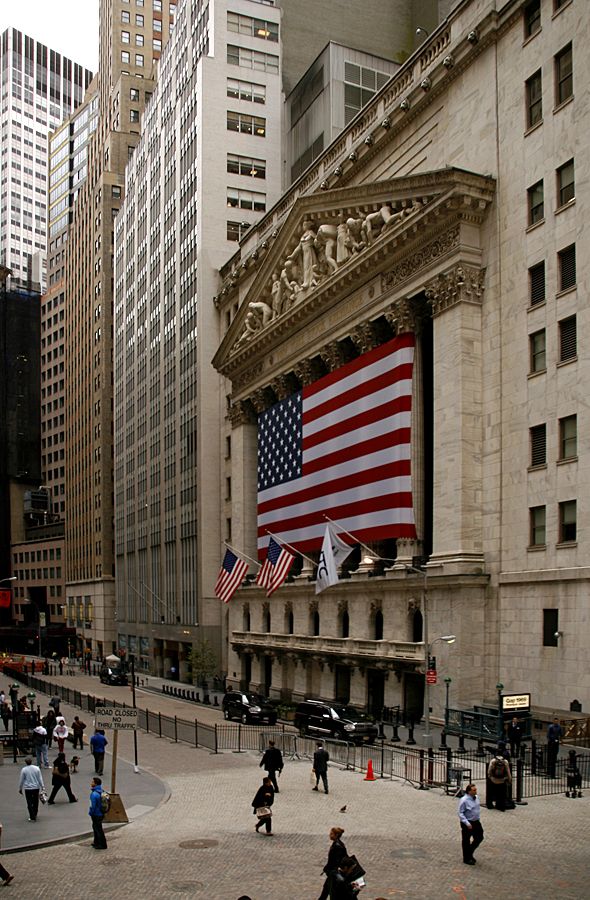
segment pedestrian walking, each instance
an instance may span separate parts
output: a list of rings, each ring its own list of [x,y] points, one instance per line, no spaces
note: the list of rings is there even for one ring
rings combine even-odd
[[[57,718],[60,714],[60,699],[58,695],[53,695],[49,702],[49,706],[52,707]]]
[[[459,802],[458,811],[462,835],[462,841],[463,863],[469,865],[474,865],[476,861],[473,855],[474,852],[484,839],[484,834],[480,819],[480,803],[477,793],[476,785],[468,784],[464,795]]]
[[[42,725],[37,725],[33,731],[33,744],[36,754],[36,763],[40,768],[42,764],[45,768],[49,768],[47,734],[47,729]]]
[[[63,754],[66,739],[67,739],[69,733],[63,717],[59,716],[57,719],[57,723],[53,732],[53,737],[56,741],[58,746],[58,752]]]
[[[321,777],[325,794],[329,794],[327,773],[329,758],[329,754],[324,748],[322,742],[318,742],[316,750],[313,757],[313,770],[315,774],[316,783],[312,790],[319,791],[318,785]]]
[[[523,733],[522,723],[514,716],[507,728],[507,736],[510,747],[510,752],[512,759],[517,759],[520,755],[520,751]]]
[[[52,789],[51,794],[48,800],[48,805],[53,805],[55,802],[55,798],[59,790],[64,787],[70,803],[77,802],[77,799],[72,792],[71,788],[70,769],[63,752],[58,754],[53,764],[52,779]]]
[[[344,829],[335,826],[330,829],[329,837],[332,842],[328,855],[328,858],[323,870],[326,876],[325,882],[319,900],[326,900],[330,895],[333,877],[338,870],[341,862],[347,855],[347,851],[345,846],[341,839]]]
[[[42,720],[42,725],[46,728],[47,734],[47,739],[48,747],[51,748],[53,739],[53,731],[57,724],[57,717],[54,708],[50,707],[46,715]]]
[[[2,719],[4,725],[5,731],[9,731],[10,722],[12,718],[12,711],[10,705],[5,698],[0,708],[0,715]]]
[[[29,816],[29,821],[35,822],[37,818],[40,792],[45,790],[44,784],[40,768],[32,763],[32,757],[26,757],[24,766],[21,771],[18,790],[21,795],[24,790]]]
[[[281,751],[275,745],[275,740],[269,740],[269,745],[264,754],[259,765],[266,770],[272,784],[275,793],[279,793],[279,789],[276,776],[277,771],[281,775],[284,765]]]
[[[6,699],[6,697],[5,693],[3,689],[0,689],[0,705],[4,703]]]
[[[264,776],[262,784],[258,790],[252,802],[253,812],[258,817],[258,821],[255,827],[256,833],[264,825],[266,829],[266,835],[272,835],[272,806],[274,802],[274,791],[271,780],[268,776]]]
[[[552,724],[549,725],[547,733],[547,763],[548,775],[551,779],[556,777],[556,765],[559,752],[561,738],[563,734],[563,730],[557,717],[555,717]]]
[[[102,807],[102,795],[103,791],[101,777],[95,776],[92,780],[91,785],[89,814],[91,818],[94,836],[92,847],[98,850],[107,849],[107,844],[103,829],[103,823],[104,813]]]
[[[506,811],[507,802],[507,785],[512,782],[510,766],[508,760],[503,756],[503,751],[499,748],[489,764],[487,772],[486,789],[486,807],[489,809],[495,808],[500,811]]]
[[[86,724],[80,721],[79,717],[76,715],[72,723],[73,741],[73,749],[76,749],[79,741],[80,750],[83,750],[83,736]]]
[[[95,762],[95,770],[96,774],[103,775],[104,767],[105,749],[108,742],[102,730],[96,729],[95,733],[90,740],[90,746]]]
[[[14,876],[9,873],[0,862],[0,876],[3,885],[8,885],[14,880]],[[0,847],[1,845],[2,832],[3,828],[2,823],[0,823]]]

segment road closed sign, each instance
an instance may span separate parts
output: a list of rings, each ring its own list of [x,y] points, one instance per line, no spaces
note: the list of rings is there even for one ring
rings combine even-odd
[[[136,730],[138,721],[138,710],[133,708],[121,707],[96,707],[95,712],[95,728],[101,730],[111,729],[114,730]]]

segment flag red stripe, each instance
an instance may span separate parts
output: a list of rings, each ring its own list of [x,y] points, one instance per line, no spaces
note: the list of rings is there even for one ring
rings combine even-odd
[[[406,333],[385,343],[350,361],[343,366],[324,376],[317,381],[305,387],[305,396],[310,396],[340,381],[345,377],[366,367],[377,361],[393,354],[399,349],[413,347],[415,342],[413,333]]]
[[[324,515],[337,522],[339,518],[349,518],[383,510],[406,508],[412,509],[412,496],[409,491],[396,494],[388,494],[378,497],[370,498],[356,502],[350,502],[332,507],[328,505],[322,513],[315,511],[309,514],[295,517],[289,516],[287,518],[274,520],[272,526],[273,532],[279,533],[283,530],[291,530],[303,528],[322,520]],[[258,527],[258,536],[264,536],[267,532],[266,526]]]
[[[384,526],[372,527],[369,529],[354,529],[352,532],[356,541],[366,543],[383,541],[392,537],[390,525],[382,525]],[[298,540],[296,545],[298,550],[304,553],[314,551],[321,549],[323,536],[307,540]],[[399,523],[396,527],[396,538],[407,538],[411,539],[416,537],[416,531],[414,523]],[[347,541],[351,539],[346,538]]]
[[[306,461],[303,474],[307,475],[330,468],[330,466],[339,464],[390,447],[394,447],[400,444],[410,443],[411,428],[403,428],[384,434],[377,438],[373,438],[353,444],[336,452],[314,460]],[[362,459],[358,462],[362,466]],[[291,495],[289,490],[288,501]]]
[[[382,373],[369,381],[365,382],[347,390],[345,396],[339,395],[327,400],[315,407],[311,408],[303,406],[303,421],[305,425],[343,406],[343,400],[348,404],[372,395],[385,388],[390,387],[400,381],[410,381],[412,374],[412,363],[404,363],[386,372]],[[395,403],[407,399],[406,395],[389,402]],[[307,386],[304,390],[304,399],[307,395]]]
[[[389,418],[399,413],[411,411],[411,397],[408,395],[359,413],[354,416],[328,426],[321,430],[303,437],[302,444],[303,451],[307,450],[339,436]],[[306,418],[304,414],[304,422]]]
[[[342,478],[338,478],[327,481],[320,481],[313,486],[301,491],[296,490],[297,481],[291,483],[293,488],[289,493],[288,498],[280,496],[259,504],[258,511],[259,516],[270,511],[303,502],[308,502],[319,497],[333,493],[392,478],[410,476],[411,464],[408,458],[370,469],[365,469]]]

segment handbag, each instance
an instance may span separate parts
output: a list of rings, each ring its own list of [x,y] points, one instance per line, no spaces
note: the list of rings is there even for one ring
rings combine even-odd
[[[272,812],[271,807],[263,806],[256,808],[255,812],[258,818],[266,818],[272,816]]]
[[[41,790],[39,794],[39,799],[42,804],[46,803],[48,798],[45,790]]]
[[[314,769],[312,768],[311,772],[310,773],[310,783],[314,786],[317,782],[317,777]]]

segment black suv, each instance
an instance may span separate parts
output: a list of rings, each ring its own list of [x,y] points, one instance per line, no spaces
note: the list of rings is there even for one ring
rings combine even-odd
[[[277,720],[277,713],[275,708],[264,698],[260,695],[255,693],[238,691],[228,691],[221,702],[225,720],[237,718],[244,724],[265,722],[271,725],[275,725]]]
[[[309,734],[357,743],[367,742],[373,744],[378,734],[378,727],[364,715],[353,707],[319,701],[307,700],[298,705],[295,713],[294,724],[299,730],[301,735]]]
[[[105,665],[101,668],[99,677],[101,682],[102,683],[110,685],[121,685],[125,686],[128,685],[128,676],[122,669],[114,668]]]

